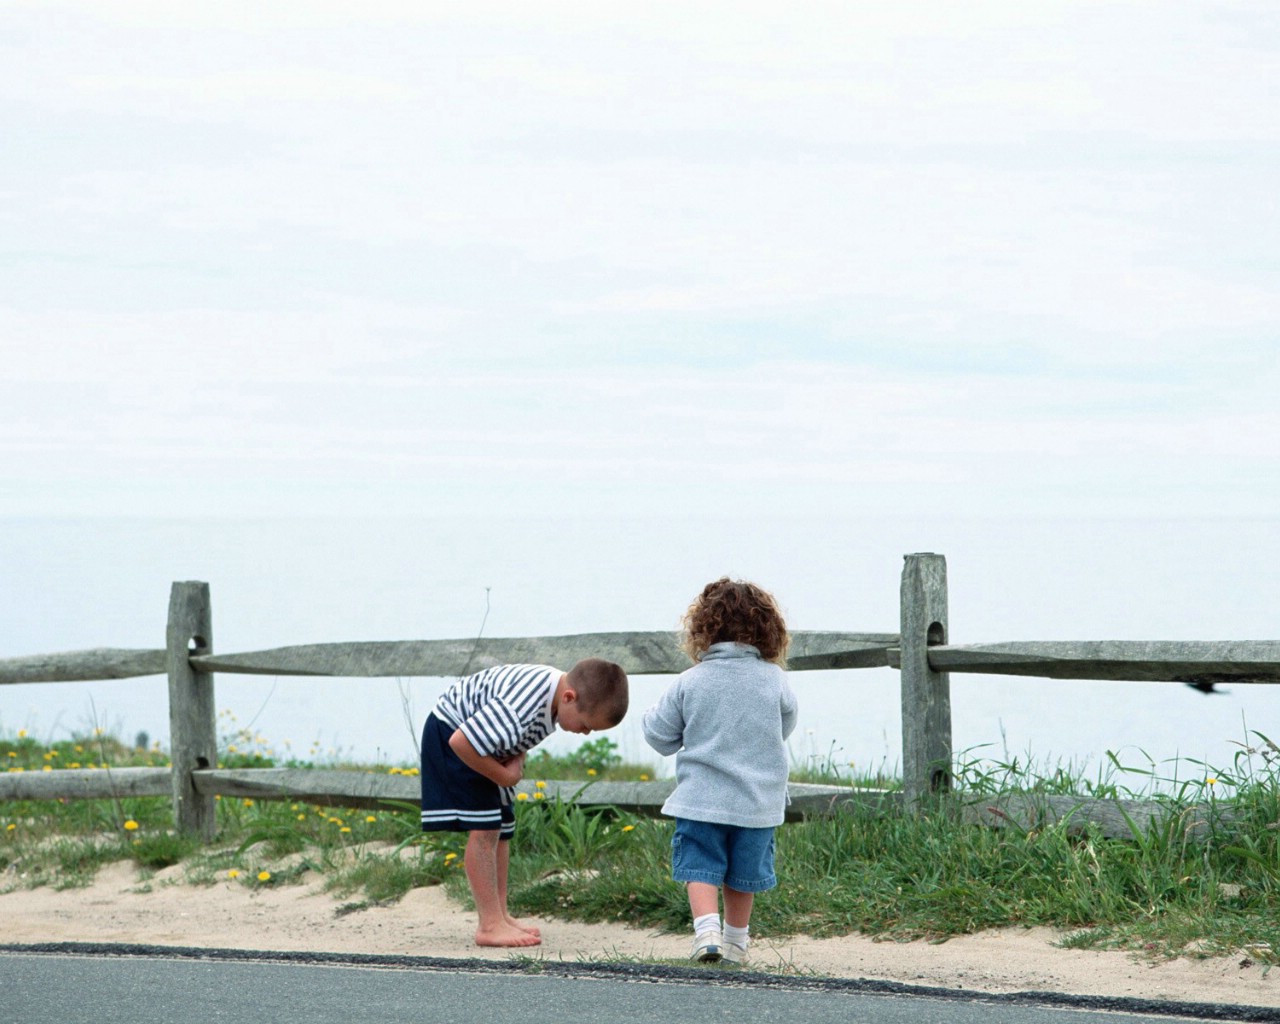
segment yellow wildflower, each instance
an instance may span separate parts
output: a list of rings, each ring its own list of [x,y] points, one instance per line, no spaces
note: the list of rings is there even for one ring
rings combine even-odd
[[[126,831],[136,831],[139,827],[137,820],[129,819],[125,821],[123,826]]]
[[[258,882],[268,882],[272,877],[270,871],[263,870],[258,873],[257,878]]]
[[[377,820],[376,816],[372,815],[367,815],[365,819],[366,823],[375,823]]]
[[[516,795],[516,799],[521,802],[526,801],[530,798],[527,793],[521,792]]]
[[[629,824],[622,827],[621,831],[625,833],[634,830],[635,826]]]
[[[540,780],[535,783],[536,788],[540,790],[545,789],[546,785],[545,781]]]
[[[534,793],[534,800],[543,800],[545,795],[541,792]]]
[[[230,879],[235,879],[239,877],[240,873],[237,869],[231,869],[227,871],[227,877]]]
[[[593,768],[589,768],[587,771],[587,776],[593,776],[597,775],[597,770]]]

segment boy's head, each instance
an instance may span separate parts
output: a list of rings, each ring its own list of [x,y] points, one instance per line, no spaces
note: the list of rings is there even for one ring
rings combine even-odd
[[[723,577],[706,585],[690,606],[683,619],[684,638],[681,647],[696,663],[712,644],[720,642],[734,642],[748,644],[758,649],[763,659],[780,664],[784,661],[789,641],[785,622],[773,596],[753,583]]]
[[[617,664],[598,658],[588,658],[580,661],[566,674],[565,681],[557,696],[557,722],[563,730],[585,734],[614,727],[622,721],[629,706],[629,688],[626,674]]]

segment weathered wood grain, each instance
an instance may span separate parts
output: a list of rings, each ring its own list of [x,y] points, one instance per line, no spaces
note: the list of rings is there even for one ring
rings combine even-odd
[[[1012,793],[981,797],[957,791],[952,798],[963,822],[1026,831],[1066,822],[1070,831],[1083,832],[1092,826],[1109,838],[1132,839],[1134,827],[1143,835],[1149,828],[1177,827],[1179,834],[1233,821],[1230,807],[1201,805],[1174,811],[1160,802]],[[311,769],[202,769],[191,773],[195,791],[211,801],[215,795],[262,800],[289,800],[325,806],[374,809],[392,805],[419,804],[420,778],[376,772]],[[114,768],[0,773],[0,801],[70,799],[114,799],[170,796],[172,772],[167,768]],[[531,779],[517,786],[517,793],[592,806],[610,806],[632,813],[656,817],[675,783],[670,779],[647,782],[616,782],[546,781],[540,789]],[[791,783],[786,817],[788,822],[849,812],[890,815],[900,806],[902,795],[893,791]]]
[[[89,681],[160,675],[166,672],[165,650],[105,648],[94,648],[78,651],[46,654],[0,659],[0,684]]]
[[[171,772],[169,768],[123,767],[94,769],[62,769],[46,772],[0,772],[0,800],[104,799],[171,795]]]
[[[1132,681],[1164,681],[1188,683],[1280,683],[1280,641],[1028,641],[978,645],[934,646],[928,649],[929,665],[937,671],[1032,676],[1051,678]],[[897,650],[889,650],[889,664],[897,668],[902,658]]]
[[[905,555],[900,591],[901,639],[899,662],[903,757],[902,771],[904,799],[909,807],[918,804],[925,796],[949,789],[952,758],[949,676],[932,665],[928,655],[934,644],[945,643],[948,625],[948,603],[945,558],[932,552]]]
[[[549,664],[567,668],[584,657],[601,657],[619,664],[628,674],[647,675],[680,674],[692,664],[678,646],[678,635],[672,632],[615,632],[542,637],[327,643],[284,647],[254,652],[193,656],[190,664],[201,671],[253,674],[352,677],[459,677],[491,666],[509,663]],[[792,671],[887,666],[887,649],[897,643],[897,634],[799,631],[793,634],[787,667]]]
[[[289,800],[326,806],[369,808],[405,802],[418,804],[422,785],[419,777],[368,771],[276,768],[268,769],[220,769],[195,771],[192,776],[198,793],[262,800]],[[672,779],[645,782],[601,781],[524,780],[515,789],[530,799],[561,800],[587,806],[610,806],[635,813],[657,815],[675,785]],[[884,791],[848,787],[791,783],[787,820],[798,820],[805,815],[829,814],[854,805],[878,807],[891,805],[896,797]]]
[[[194,581],[172,583],[166,634],[166,660],[168,675],[172,777],[175,823],[180,831],[211,840],[216,830],[215,806],[212,797],[205,797],[195,790],[191,776],[194,770],[214,767],[217,761],[216,718],[213,675],[190,664],[190,655],[212,651],[211,606],[208,583]]]
[[[1201,804],[1174,810],[1167,804],[1154,801],[1108,800],[1075,796],[1063,796],[1012,792],[981,799],[958,794],[962,802],[964,820],[988,826],[1029,831],[1064,823],[1070,832],[1082,834],[1094,827],[1107,838],[1129,839],[1145,836],[1153,829],[1176,828],[1179,837],[1200,838],[1211,828],[1230,824],[1236,817],[1228,806]]]

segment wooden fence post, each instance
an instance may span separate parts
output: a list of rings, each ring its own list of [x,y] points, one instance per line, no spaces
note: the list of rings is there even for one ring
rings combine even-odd
[[[951,782],[951,723],[949,675],[929,668],[928,647],[947,643],[948,613],[945,557],[934,553],[906,554],[900,593],[900,670],[904,801],[907,807],[917,806],[924,796],[949,790]]]
[[[216,767],[216,719],[213,673],[196,671],[187,661],[191,655],[212,653],[211,609],[208,583],[187,581],[172,583],[166,639],[166,658],[169,686],[170,726],[174,819],[178,831],[211,840],[216,830],[214,796],[202,796],[195,791],[192,771]]]

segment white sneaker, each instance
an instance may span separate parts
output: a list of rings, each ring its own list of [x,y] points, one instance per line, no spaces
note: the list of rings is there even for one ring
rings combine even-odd
[[[733,942],[725,941],[721,948],[721,956],[724,962],[730,964],[739,964],[745,962],[747,958],[747,951],[745,947],[740,946]]]
[[[720,931],[713,931],[694,937],[691,950],[690,959],[701,962],[712,963],[718,962],[722,957],[724,948]]]

